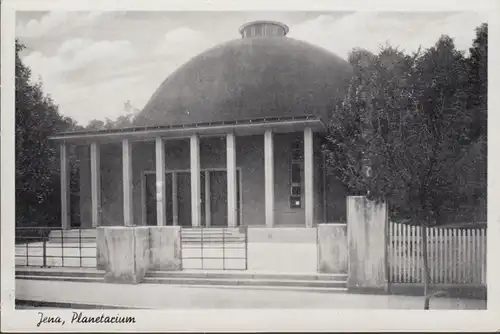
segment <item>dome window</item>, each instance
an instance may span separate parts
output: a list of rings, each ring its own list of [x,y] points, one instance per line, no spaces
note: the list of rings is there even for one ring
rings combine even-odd
[[[255,21],[246,24],[239,28],[240,33],[242,38],[257,37],[285,37],[289,30],[288,26],[284,24],[278,22],[270,21]]]

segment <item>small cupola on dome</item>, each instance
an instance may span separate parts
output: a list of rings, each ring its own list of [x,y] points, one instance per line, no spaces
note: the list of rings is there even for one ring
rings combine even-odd
[[[242,37],[242,38],[263,37],[285,37],[289,30],[288,26],[282,23],[274,21],[254,21],[245,24],[240,27],[239,31]]]

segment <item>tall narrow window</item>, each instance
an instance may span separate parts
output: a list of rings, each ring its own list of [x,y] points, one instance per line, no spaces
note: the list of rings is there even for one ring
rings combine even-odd
[[[301,173],[303,157],[303,146],[301,140],[293,140],[291,148],[291,154],[290,177],[290,208],[302,208],[301,198],[302,192],[301,177]]]

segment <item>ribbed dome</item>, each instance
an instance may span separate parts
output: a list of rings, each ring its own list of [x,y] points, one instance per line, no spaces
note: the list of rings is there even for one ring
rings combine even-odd
[[[194,58],[174,72],[162,83],[136,119],[137,125],[176,125],[203,122],[230,121],[266,117],[283,117],[313,115],[326,120],[339,99],[342,98],[351,75],[351,68],[347,62],[326,50],[304,42],[284,37],[254,37],[231,41],[207,50]]]

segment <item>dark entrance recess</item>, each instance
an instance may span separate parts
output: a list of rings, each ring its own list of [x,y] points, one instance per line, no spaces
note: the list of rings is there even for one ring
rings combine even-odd
[[[211,226],[216,227],[223,227],[227,226],[227,172],[224,170],[208,170],[210,191],[209,201]],[[177,193],[178,225],[186,227],[191,227],[191,183],[190,172],[175,172],[177,180]],[[145,196],[146,224],[150,226],[157,226],[156,199],[156,176],[153,172],[145,175]],[[166,172],[166,226],[173,226],[173,193],[172,172]],[[206,226],[207,219],[206,218],[206,194],[205,183],[206,171],[201,171],[200,176],[201,196],[200,200],[201,208],[201,222],[202,226]],[[237,225],[241,226],[241,205],[240,186],[241,178],[240,171],[237,169]]]

